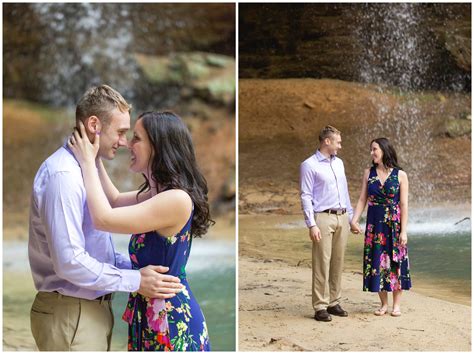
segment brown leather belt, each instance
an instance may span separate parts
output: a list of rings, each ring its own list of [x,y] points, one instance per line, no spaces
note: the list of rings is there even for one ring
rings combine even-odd
[[[113,296],[113,294],[112,293],[101,296],[95,299],[89,300],[90,301],[98,301],[102,302],[104,301],[108,301],[112,300]],[[59,298],[61,297],[65,297],[76,298],[76,297],[65,295],[62,294],[56,291],[52,291],[57,294]],[[80,299],[82,298],[78,298],[76,299]],[[85,300],[87,299],[83,299],[81,300]]]
[[[97,301],[108,301],[112,300],[113,296],[113,294],[111,293],[104,295],[95,299]]]
[[[326,213],[338,215],[342,215],[346,213],[348,211],[345,209],[339,209],[335,210],[331,209],[328,209],[321,212]]]

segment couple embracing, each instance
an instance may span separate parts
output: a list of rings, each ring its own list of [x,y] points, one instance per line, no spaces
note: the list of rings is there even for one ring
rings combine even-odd
[[[76,130],[65,144],[49,157],[39,168],[34,181],[30,212],[29,259],[35,286],[38,291],[31,309],[31,329],[38,348],[43,351],[109,351],[114,320],[111,304],[112,294],[117,291],[131,293],[122,318],[128,323],[128,350],[211,350],[205,319],[189,287],[185,269],[193,238],[205,234],[211,223],[207,194],[207,183],[197,166],[190,133],[180,118],[171,112],[146,112],[137,117],[131,141],[127,142],[126,134],[130,127],[130,106],[117,91],[105,84],[87,91],[76,106]],[[130,170],[143,175],[145,180],[140,190],[122,193],[112,184],[101,159],[113,159],[118,148],[128,146],[131,155]],[[110,233],[130,234],[129,255],[125,256],[115,251]]]
[[[371,167],[365,170],[359,199],[355,211],[351,206],[343,162],[336,155],[341,146],[341,132],[332,126],[327,126],[321,130],[319,137],[319,150],[300,165],[300,187],[302,208],[312,244],[312,304],[315,311],[314,319],[318,321],[329,322],[333,316],[347,317],[348,313],[341,305],[341,288],[345,249],[349,231],[358,234],[362,232],[358,222],[364,208],[368,203],[367,222],[365,230],[363,266],[363,291],[378,292],[381,304],[374,312],[378,317],[388,313],[388,292],[393,292],[393,306],[390,314],[396,317],[401,316],[400,304],[402,291],[411,289],[407,245],[408,195],[408,180],[407,175],[398,164],[396,152],[387,138],[374,139],[370,144]]]

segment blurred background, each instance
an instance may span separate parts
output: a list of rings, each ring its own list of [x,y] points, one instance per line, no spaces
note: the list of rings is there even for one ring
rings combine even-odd
[[[198,162],[208,182],[212,216],[218,222],[204,238],[195,240],[188,266],[189,281],[207,319],[213,350],[235,350],[235,56],[235,4],[95,4],[87,3],[47,4],[3,4],[3,290],[4,317],[3,326],[3,350],[35,350],[29,326],[29,310],[35,293],[27,259],[28,219],[29,202],[34,175],[42,162],[62,144],[74,125],[75,104],[90,86],[106,83],[115,88],[133,105],[132,120],[143,111],[171,109],[182,117],[190,129],[195,144]],[[132,190],[141,184],[142,178],[128,171],[128,150],[120,149],[114,161],[107,161],[106,167],[119,190]],[[126,325],[120,318],[126,302],[126,294],[119,294],[114,301],[116,317],[112,350],[126,350]],[[114,234],[119,250],[127,252],[128,236]]]
[[[410,214],[408,227],[410,262],[415,292],[467,305],[471,303],[471,3],[349,3],[259,4],[241,3],[239,11],[239,259],[281,260],[295,267],[311,267],[311,249],[301,211],[299,192],[299,165],[317,150],[319,131],[328,123],[342,131],[342,150],[337,154],[343,159],[353,207],[359,198],[363,171],[371,165],[369,149],[371,140],[378,137],[389,137],[397,152],[400,164],[407,173],[410,183]],[[363,237],[349,237],[345,271],[361,272]],[[240,350],[251,350],[262,345],[254,338],[240,335]],[[239,291],[239,298],[253,304],[250,291]],[[239,319],[249,318],[249,323],[254,323],[253,312],[240,311]],[[293,304],[284,310],[290,315],[294,310]],[[240,279],[240,288],[246,290],[245,279]]]

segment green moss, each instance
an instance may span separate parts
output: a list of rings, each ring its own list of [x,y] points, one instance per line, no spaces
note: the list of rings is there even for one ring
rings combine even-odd
[[[135,57],[146,78],[150,81],[156,83],[161,83],[170,82],[177,83],[183,81],[183,77],[179,69],[179,65],[176,64],[172,59],[168,57],[152,56],[137,54]]]
[[[228,78],[224,77],[219,77],[221,78],[216,78],[216,79],[209,82],[208,83],[208,88],[213,96],[219,96],[227,94],[231,94],[232,95],[235,91],[235,81],[233,80],[228,80]]]
[[[198,52],[193,53],[181,53],[176,56],[177,60],[180,64],[180,69],[185,72],[190,80],[198,80],[202,78],[210,75],[210,69],[207,64],[205,54]]]
[[[445,124],[446,124],[446,134],[451,137],[457,137],[461,136],[468,135],[471,133],[471,121],[466,119],[448,119]]]
[[[137,62],[145,75],[146,79],[157,85],[163,85],[169,83],[175,83],[205,92],[214,99],[228,103],[232,101],[235,90],[235,63],[234,59],[226,56],[209,53],[195,52],[187,53],[176,53],[167,57],[151,56],[140,54],[136,54]]]

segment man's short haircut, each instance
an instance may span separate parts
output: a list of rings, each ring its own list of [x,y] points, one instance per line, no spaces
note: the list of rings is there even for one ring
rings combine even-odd
[[[107,126],[109,125],[112,111],[117,108],[123,113],[131,110],[132,106],[128,104],[121,94],[109,86],[107,85],[100,85],[89,89],[82,97],[79,101],[76,107],[76,121],[80,120],[84,123],[87,118],[91,116],[97,116],[103,125]]]
[[[322,143],[326,138],[330,138],[334,135],[341,135],[341,132],[333,126],[327,125],[320,131],[319,138],[319,142]]]

